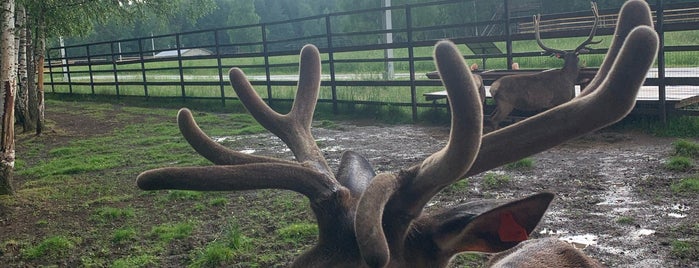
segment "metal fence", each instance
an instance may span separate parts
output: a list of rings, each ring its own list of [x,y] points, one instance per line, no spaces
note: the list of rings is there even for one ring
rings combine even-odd
[[[446,107],[446,104],[426,100],[422,94],[441,89],[441,82],[427,77],[425,73],[434,70],[430,49],[437,40],[448,38],[458,44],[468,62],[481,64],[483,69],[510,69],[514,62],[525,60],[546,60],[539,51],[521,51],[520,44],[533,39],[531,16],[539,11],[534,9],[523,9],[518,0],[485,1],[481,0],[450,0],[327,14],[284,21],[85,44],[53,47],[48,50],[46,81],[47,92],[55,94],[84,94],[145,97],[150,98],[217,99],[222,103],[237,98],[227,82],[225,70],[235,66],[248,73],[252,83],[267,101],[290,101],[294,94],[288,94],[296,84],[297,58],[299,49],[305,44],[314,44],[320,49],[324,74],[319,102],[331,103],[335,112],[340,104],[410,106],[415,120],[421,108]],[[699,44],[681,43],[662,45],[656,68],[650,72],[634,112],[656,113],[664,118],[669,113],[687,110],[675,108],[680,101],[699,96]],[[652,6],[659,36],[699,30],[699,3],[680,3],[658,0]],[[592,22],[591,12],[587,9],[574,12],[559,14],[542,14],[542,37],[559,39],[587,36]],[[422,14],[428,9],[468,11],[472,6],[493,4],[493,14],[482,20],[466,19],[444,23],[424,22],[415,14]],[[600,10],[602,22],[597,32],[598,37],[613,34],[618,7]],[[274,29],[298,24],[315,26],[295,35],[276,35]],[[351,29],[336,26],[352,21],[360,21],[365,18],[378,18],[385,22],[378,25],[365,25]],[[666,68],[666,57],[689,60]],[[606,49],[594,49],[589,57],[605,54]],[[590,57],[590,67],[595,67],[594,59]]]

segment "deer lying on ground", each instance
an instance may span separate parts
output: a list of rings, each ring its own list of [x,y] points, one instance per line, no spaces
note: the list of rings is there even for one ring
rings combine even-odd
[[[289,114],[277,114],[257,94],[240,69],[230,69],[231,83],[241,101],[258,122],[286,143],[295,156],[295,161],[245,154],[225,147],[213,141],[197,126],[189,110],[183,108],[178,114],[178,123],[182,134],[195,150],[216,165],[199,167],[168,167],[146,171],[138,176],[137,184],[143,190],[178,189],[209,191],[230,191],[272,188],[296,191],[308,198],[318,224],[319,234],[317,244],[299,256],[291,266],[298,267],[445,267],[456,254],[466,251],[494,253],[501,252],[490,265],[494,267],[528,266],[569,267],[593,267],[597,263],[573,247],[552,238],[526,241],[537,225],[553,198],[552,193],[540,193],[512,201],[488,200],[471,202],[425,213],[425,206],[431,198],[447,186],[465,178],[548,149],[566,141],[607,126],[623,118],[634,106],[636,96],[655,57],[659,40],[653,28],[648,5],[642,0],[631,0],[622,7],[614,41],[596,77],[577,99],[482,137],[482,108],[473,78],[458,49],[449,41],[439,41],[434,48],[435,62],[448,95],[452,116],[450,135],[445,147],[415,165],[393,173],[376,174],[371,164],[357,152],[343,153],[337,173],[332,171],[312,136],[310,128],[320,85],[321,62],[318,50],[310,44],[301,50],[298,92]]]
[[[594,14],[594,23],[587,39],[572,51],[567,51],[550,48],[544,45],[540,38],[539,27],[539,16],[534,16],[535,39],[540,47],[548,54],[564,60],[564,65],[562,69],[549,70],[533,74],[521,74],[502,77],[492,83],[489,90],[496,106],[490,118],[490,123],[493,130],[498,129],[501,122],[515,109],[522,111],[536,112],[551,108],[571,100],[575,94],[575,84],[580,70],[578,54],[589,51],[588,45],[598,43],[602,41],[593,41],[598,24],[599,16],[596,3],[592,1],[592,10]]]

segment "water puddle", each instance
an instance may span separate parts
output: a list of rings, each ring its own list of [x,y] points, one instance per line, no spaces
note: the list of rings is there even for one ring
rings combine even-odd
[[[691,208],[690,206],[683,204],[673,204],[671,205],[659,207],[659,210],[662,211],[666,212],[666,215],[671,218],[678,218],[676,219],[686,218],[687,216],[686,212],[690,210]]]
[[[559,240],[561,240],[569,243],[579,249],[584,249],[589,246],[592,245],[596,245],[597,243],[598,236],[597,235],[589,234],[584,234],[582,235],[569,235],[560,237]]]

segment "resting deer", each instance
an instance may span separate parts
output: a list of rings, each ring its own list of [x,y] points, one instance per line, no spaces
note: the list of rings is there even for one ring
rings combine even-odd
[[[446,267],[453,256],[463,251],[473,251],[494,253],[505,251],[494,260],[493,266],[561,265],[592,266],[596,263],[571,246],[550,238],[524,242],[536,227],[554,196],[550,193],[541,193],[511,201],[489,200],[470,202],[436,211],[424,212],[427,202],[445,187],[462,179],[548,149],[566,141],[607,126],[623,118],[634,106],[636,96],[656,55],[659,40],[653,29],[648,5],[644,1],[631,0],[622,9],[615,38],[600,71],[582,95],[574,100],[484,136],[482,132],[482,108],[473,78],[458,49],[449,41],[439,41],[434,48],[435,62],[448,95],[452,116],[450,135],[445,147],[415,165],[393,173],[376,174],[371,164],[357,152],[343,153],[337,172],[333,173],[313,137],[310,129],[319,89],[321,64],[318,50],[312,45],[304,46],[301,52],[297,95],[289,114],[277,114],[257,94],[240,69],[230,69],[231,83],[245,107],[260,124],[280,138],[293,151],[296,161],[245,154],[225,147],[213,141],[197,126],[189,110],[183,108],[178,114],[178,123],[184,137],[196,151],[217,165],[197,167],[168,167],[146,171],[138,176],[137,184],[143,190],[178,189],[209,191],[230,191],[274,188],[295,191],[308,198],[317,221],[319,231],[317,243],[294,260],[293,267]]]
[[[567,51],[550,48],[544,45],[540,37],[539,28],[539,16],[534,16],[535,39],[540,47],[548,54],[564,60],[564,65],[562,69],[550,70],[533,74],[521,74],[502,77],[492,83],[489,90],[496,105],[490,119],[490,123],[493,130],[497,129],[502,121],[515,109],[522,111],[540,111],[551,108],[571,100],[575,94],[575,84],[580,70],[578,54],[589,51],[588,45],[598,43],[602,41],[593,41],[598,24],[599,16],[596,3],[592,1],[592,10],[594,14],[594,23],[587,39],[572,51]]]

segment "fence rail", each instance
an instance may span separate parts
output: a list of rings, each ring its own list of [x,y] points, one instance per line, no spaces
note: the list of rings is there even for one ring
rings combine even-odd
[[[441,89],[441,82],[429,79],[425,74],[434,69],[430,52],[432,46],[437,40],[447,38],[459,44],[493,43],[499,48],[494,52],[464,51],[464,57],[471,62],[481,60],[484,66],[487,60],[498,69],[508,69],[515,60],[529,58],[542,59],[541,53],[536,51],[515,51],[513,44],[517,41],[533,39],[530,13],[511,16],[507,6],[518,0],[502,0],[501,17],[480,21],[467,20],[439,25],[421,24],[413,15],[427,7],[452,8],[487,2],[480,0],[449,0],[443,1],[328,14],[279,22],[230,27],[207,30],[50,48],[48,53],[46,86],[49,92],[56,94],[83,94],[181,98],[220,99],[222,104],[237,98],[229,86],[223,70],[236,66],[251,74],[251,82],[269,102],[291,99],[289,92],[296,83],[297,54],[301,46],[308,43],[316,44],[322,55],[323,75],[320,102],[332,103],[334,111],[338,112],[338,105],[345,103],[402,106],[411,107],[413,118],[417,119],[418,109],[446,105],[424,100],[422,94]],[[668,91],[682,91],[690,95],[699,95],[699,70],[695,60],[687,72],[673,72],[671,77],[666,76],[665,62],[658,62],[659,70],[648,78],[646,85],[657,87],[656,102],[637,104],[638,111],[657,113],[663,117],[668,113],[680,111],[672,108],[676,99],[667,99]],[[699,3],[666,4],[660,0],[653,7],[657,30],[662,38],[666,32],[699,30]],[[542,14],[542,38],[562,38],[587,36],[593,20],[588,11],[559,14]],[[348,30],[335,26],[338,22],[360,16],[383,16],[389,12],[393,14],[393,28],[379,27]],[[320,26],[319,30],[294,36],[275,36],[270,29],[295,23],[313,23]],[[603,20],[597,35],[612,35],[618,8],[600,10]],[[699,58],[699,46],[683,44],[662,47],[660,54],[686,53],[691,58]],[[257,33],[246,39],[233,42],[224,38],[243,33]],[[604,54],[606,49],[595,49],[591,54]],[[389,91],[394,92],[388,97],[383,96]],[[392,57],[387,51],[396,52]]]

